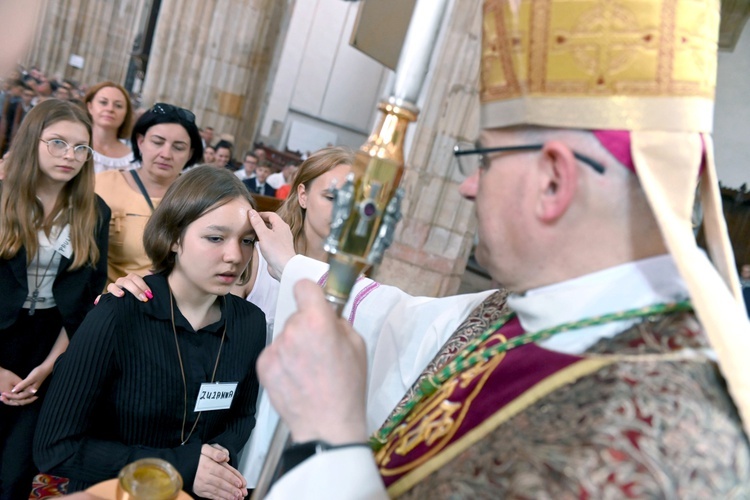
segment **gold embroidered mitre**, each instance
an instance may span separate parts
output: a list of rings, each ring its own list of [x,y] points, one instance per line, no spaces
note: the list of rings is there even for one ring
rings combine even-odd
[[[523,124],[591,129],[662,130],[710,132],[712,123],[719,17],[719,0],[488,0],[484,4],[482,62],[482,125],[486,128]]]
[[[711,139],[720,11],[719,0],[485,0],[483,22],[481,117],[483,129],[522,125],[593,130],[599,139],[609,131],[627,131],[629,157],[660,228],[667,247],[685,281],[698,317],[702,322],[741,415],[746,433],[750,436],[750,369],[746,368],[745,353],[750,352],[750,325],[743,305],[736,268],[721,207]],[[699,178],[705,230],[711,260],[697,247],[691,225],[695,194]]]

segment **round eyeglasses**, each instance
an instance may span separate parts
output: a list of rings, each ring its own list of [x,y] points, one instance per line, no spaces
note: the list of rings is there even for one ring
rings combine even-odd
[[[487,148],[477,148],[474,144],[468,143],[459,143],[454,148],[454,155],[458,162],[459,170],[464,176],[469,177],[473,175],[478,169],[486,171],[490,165],[489,154],[496,153],[521,152],[526,151],[538,151],[544,149],[544,144],[535,144]],[[601,163],[589,157],[573,151],[573,154],[576,159],[590,167],[599,174],[604,174],[606,169]]]
[[[47,145],[47,149],[50,155],[56,158],[60,158],[64,156],[70,148],[72,148],[74,159],[79,162],[86,162],[93,154],[93,150],[87,145],[80,145],[72,146],[63,140],[61,139],[55,139],[47,140],[41,139],[39,140]]]

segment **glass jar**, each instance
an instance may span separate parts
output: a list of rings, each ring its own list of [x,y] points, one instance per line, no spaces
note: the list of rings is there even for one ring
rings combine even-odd
[[[183,487],[183,481],[178,471],[167,461],[156,458],[146,458],[130,463],[121,470],[118,477],[117,500],[171,500],[176,499]]]

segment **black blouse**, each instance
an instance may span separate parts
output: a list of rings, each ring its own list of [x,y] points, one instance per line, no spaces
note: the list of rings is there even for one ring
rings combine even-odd
[[[255,424],[255,407],[258,391],[255,363],[265,343],[265,316],[257,306],[229,294],[221,302],[222,319],[195,332],[175,304],[174,315],[187,384],[187,416],[184,433],[187,438],[198,415],[193,412],[201,383],[210,381],[226,321],[227,328],[215,382],[239,382],[230,410],[203,411],[191,437],[185,445],[180,445],[185,402],[182,378],[170,315],[169,293],[166,278],[160,274],[144,278],[155,295],[151,301],[142,303],[129,293],[121,299],[106,294],[83,322],[68,349],[56,364],[50,388],[43,405],[34,443],[34,459],[41,472],[70,478],[69,491],[78,491],[98,482],[115,477],[123,466],[140,458],[157,457],[171,462],[182,474],[185,490],[191,491],[203,444],[218,443],[230,451],[232,465],[236,467],[237,457]]]

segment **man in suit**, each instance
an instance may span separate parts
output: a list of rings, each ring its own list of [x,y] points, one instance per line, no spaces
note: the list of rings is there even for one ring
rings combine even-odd
[[[271,168],[268,162],[260,162],[255,169],[255,177],[243,180],[243,182],[250,192],[266,196],[272,197],[275,195],[276,191],[271,185],[266,182],[268,177],[271,173]]]

